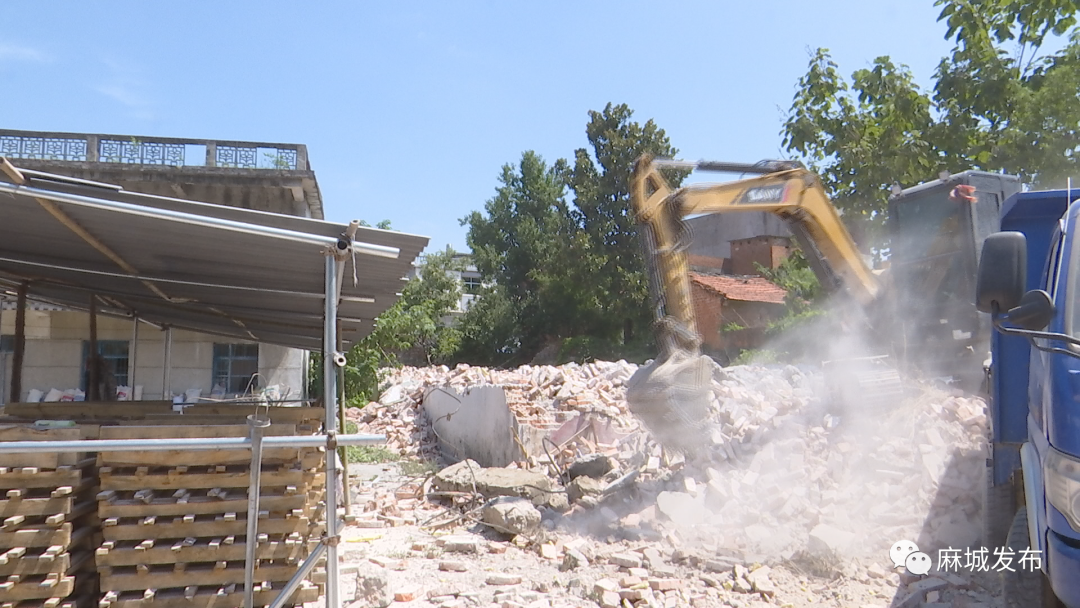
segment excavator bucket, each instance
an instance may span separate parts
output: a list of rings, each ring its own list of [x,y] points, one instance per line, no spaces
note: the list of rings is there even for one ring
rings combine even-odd
[[[711,445],[712,426],[711,421],[713,397],[712,384],[713,370],[717,364],[708,357],[693,352],[677,350],[665,359],[655,361],[638,369],[627,382],[627,401],[630,411],[641,420],[653,435],[665,448],[691,455]]]

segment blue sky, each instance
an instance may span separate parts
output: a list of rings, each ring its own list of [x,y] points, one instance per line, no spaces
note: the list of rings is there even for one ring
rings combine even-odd
[[[924,85],[949,47],[932,0],[760,0],[756,2],[299,2],[155,2],[6,0],[0,42],[0,112],[3,128],[297,143],[307,144],[330,221],[391,219],[394,229],[432,237],[432,248],[465,248],[465,230],[457,221],[493,196],[500,167],[532,148],[551,162],[584,146],[587,112],[611,102],[629,104],[638,120],[655,119],[685,158],[752,162],[781,156],[779,130],[798,78],[805,72],[811,48],[829,47],[846,75],[884,54],[909,66]]]

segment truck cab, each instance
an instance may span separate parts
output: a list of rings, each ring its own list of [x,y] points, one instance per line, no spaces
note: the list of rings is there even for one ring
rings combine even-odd
[[[991,394],[992,450],[989,473],[990,488],[985,516],[998,531],[988,530],[990,544],[1005,535],[1005,545],[1014,550],[1038,550],[1040,570],[1003,574],[1005,606],[1036,606],[1040,595],[1044,605],[1080,608],[1080,374],[1080,239],[1077,234],[1080,209],[1071,190],[1021,192],[1009,198],[1001,210],[1001,230],[984,241],[977,277],[976,304],[980,311],[988,313],[996,330],[991,337]]]

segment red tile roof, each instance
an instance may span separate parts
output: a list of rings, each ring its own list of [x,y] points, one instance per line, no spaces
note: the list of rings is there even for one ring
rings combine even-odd
[[[786,290],[762,277],[756,276],[712,275],[704,275],[696,273],[690,273],[691,281],[705,288],[729,299],[733,300],[781,304],[785,303]]]

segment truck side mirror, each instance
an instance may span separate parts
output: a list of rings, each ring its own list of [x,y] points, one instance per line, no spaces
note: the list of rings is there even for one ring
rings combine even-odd
[[[1026,330],[1036,331],[1044,329],[1050,322],[1056,313],[1055,307],[1049,294],[1043,290],[1033,290],[1024,294],[1018,307],[1009,311],[1006,318],[1009,323]]]
[[[977,275],[975,304],[979,311],[988,313],[1008,311],[1020,305],[1026,289],[1026,237],[1022,232],[1006,232],[994,233],[987,237],[983,244]]]

